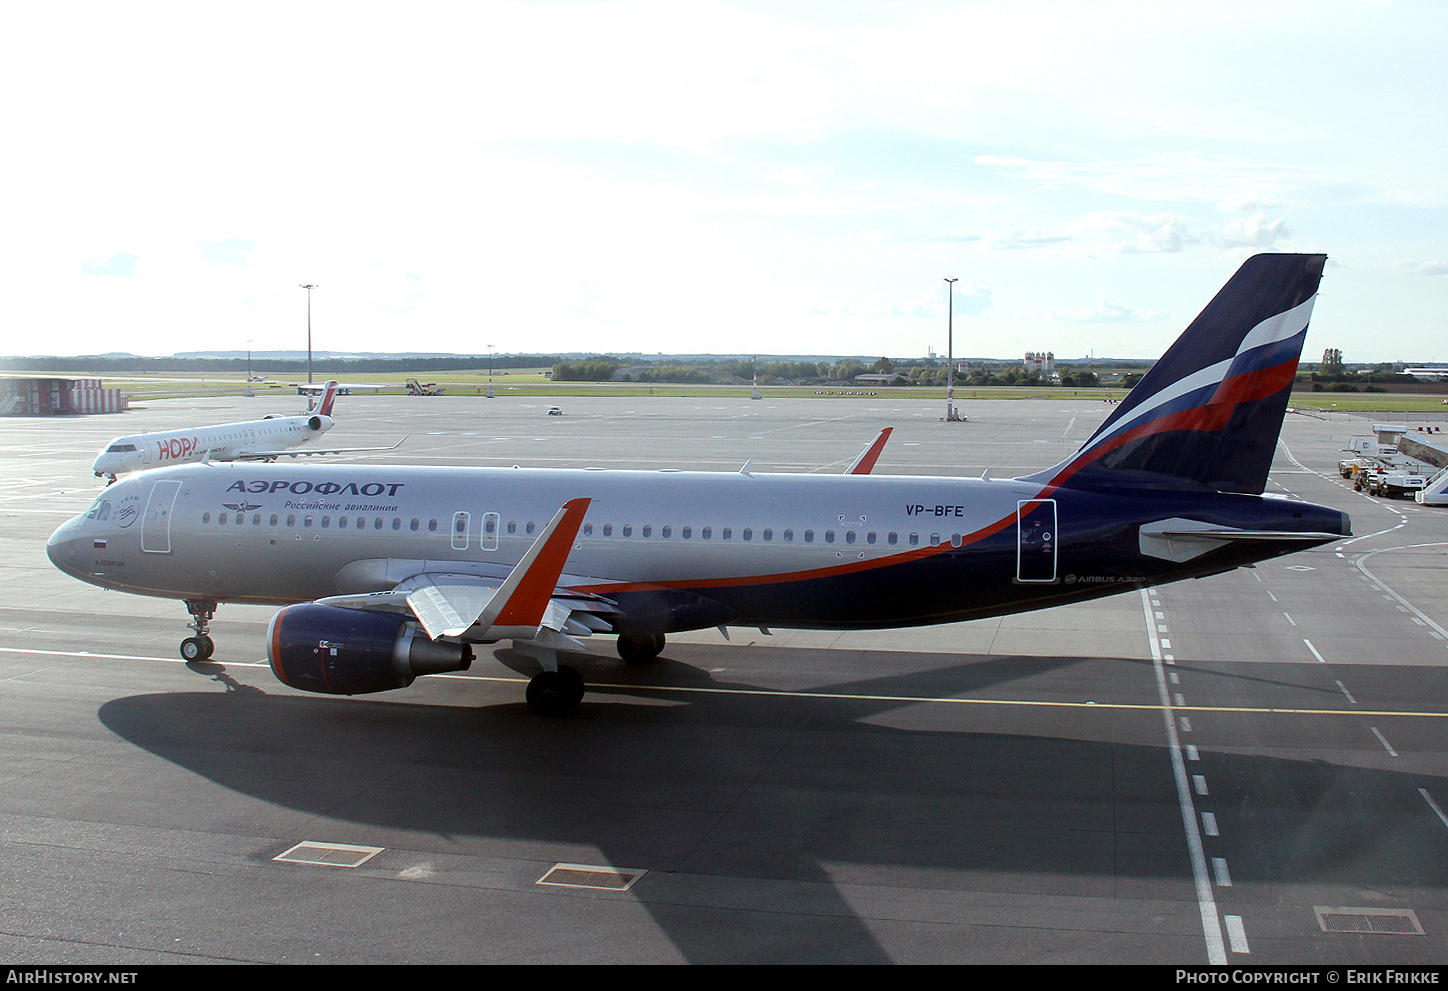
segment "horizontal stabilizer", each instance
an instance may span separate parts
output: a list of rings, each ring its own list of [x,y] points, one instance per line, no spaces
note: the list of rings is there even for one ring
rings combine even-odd
[[[1345,535],[1316,531],[1312,532],[1269,530],[1249,530],[1221,526],[1200,521],[1180,518],[1173,518],[1142,525],[1139,529],[1140,550],[1143,554],[1176,562],[1186,561],[1236,541],[1286,541],[1319,544],[1338,539]]]

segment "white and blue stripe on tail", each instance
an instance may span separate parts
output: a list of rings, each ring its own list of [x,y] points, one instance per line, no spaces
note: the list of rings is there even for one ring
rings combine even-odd
[[[1120,485],[1128,472],[1135,484],[1193,484],[1217,491],[1261,494],[1264,489],[1326,258],[1319,254],[1260,254],[1249,259],[1075,455],[1054,468],[1030,477],[1051,486],[1095,487]]]

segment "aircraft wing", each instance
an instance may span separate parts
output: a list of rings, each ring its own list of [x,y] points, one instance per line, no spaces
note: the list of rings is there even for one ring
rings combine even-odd
[[[846,474],[870,474],[894,428],[886,426],[875,440],[859,455],[846,471]]]
[[[380,452],[394,450],[410,437],[410,433],[389,447],[323,448],[300,448],[271,451],[249,451],[237,454],[233,460],[259,460],[270,461],[282,457],[295,457],[370,452]]]
[[[419,574],[405,579],[388,591],[328,597],[317,601],[322,604],[373,611],[387,611],[413,615],[432,640],[485,644],[504,639],[532,642],[551,648],[583,646],[572,638],[610,630],[617,608],[610,600],[593,594],[572,592],[559,587],[560,576],[590,500],[576,499],[565,504],[506,578],[444,573]]]

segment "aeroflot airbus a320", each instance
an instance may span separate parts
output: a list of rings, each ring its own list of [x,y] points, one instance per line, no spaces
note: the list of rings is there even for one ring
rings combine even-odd
[[[185,601],[196,635],[182,642],[182,657],[196,661],[212,654],[207,624],[220,602],[278,603],[267,640],[275,676],[296,689],[350,695],[406,687],[420,674],[468,669],[475,645],[508,639],[543,668],[528,684],[527,702],[544,715],[570,711],[583,698],[583,680],[556,655],[590,634],[615,634],[624,660],[646,660],[660,653],[668,633],[716,626],[845,629],[935,624],[1037,609],[1230,570],[1349,535],[1347,515],[1327,507],[1262,496],[1326,256],[1274,254],[1250,258],[1076,454],[1051,469],[1015,479],[753,473],[424,467],[203,464],[147,471],[117,483],[51,536],[47,552],[59,569],[97,586]]]

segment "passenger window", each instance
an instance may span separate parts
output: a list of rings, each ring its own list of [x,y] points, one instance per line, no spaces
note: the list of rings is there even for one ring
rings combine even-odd
[[[726,540],[726,541],[732,539],[732,528],[728,527],[722,528],[721,539]]]
[[[430,519],[428,523],[428,532],[434,532],[437,530],[438,522],[436,519]]]
[[[874,531],[867,533],[866,540],[868,544],[872,545],[876,543],[877,536]]]
[[[706,527],[702,529],[701,534],[702,539],[709,540],[712,538],[712,527]]]
[[[672,532],[672,528],[668,526],[664,526],[661,531],[661,537],[665,539],[671,538]]]
[[[918,533],[914,533],[912,532],[909,536],[909,542],[910,546],[918,546],[919,542],[919,537]]]
[[[857,535],[855,531],[850,530],[845,532],[845,542],[848,544],[855,544]]]
[[[612,524],[604,524],[602,530],[602,535],[606,537],[612,536],[613,526]]]
[[[525,533],[529,535],[533,534],[535,532],[536,526],[535,522],[529,521],[526,525],[525,529]]]
[[[783,533],[783,540],[786,542],[792,542],[793,538],[793,531],[790,529],[786,529]]]
[[[276,514],[272,514],[269,519],[269,525],[275,527],[278,523],[278,517]]]
[[[313,518],[309,515],[303,517],[303,527],[308,528],[312,526]]]
[[[223,524],[227,523],[228,519],[228,513],[221,513],[218,517],[218,523]]]
[[[343,529],[347,528],[348,518],[346,517],[339,517],[338,524],[339,528]]]
[[[593,524],[589,523],[585,523],[582,528],[584,536],[591,536],[593,532]]]
[[[622,536],[627,537],[632,535],[632,524],[625,524],[622,528]]]
[[[323,516],[321,519],[321,526],[324,528],[329,528],[330,524],[330,516]]]
[[[962,546],[963,540],[962,535],[958,533],[954,533],[951,537],[952,546],[957,547]]]
[[[687,526],[681,528],[681,535],[682,539],[690,539],[692,535],[692,528]]]
[[[209,524],[211,515],[209,512],[203,514],[203,519],[202,517],[203,524]]]
[[[765,541],[772,541],[773,537],[773,533],[772,529],[766,528],[762,533],[762,539]]]
[[[643,538],[649,538],[652,533],[652,527],[649,525],[644,525],[642,528],[642,532],[641,534]]]
[[[748,541],[752,539],[752,528],[744,528],[742,532],[742,540]]]
[[[420,522],[418,518],[412,519],[410,524],[411,530],[415,532],[419,530]]]
[[[930,535],[930,546],[935,547],[940,545],[940,536],[937,532]]]
[[[831,530],[827,530],[825,533],[825,543],[833,543],[835,539],[835,533]]]
[[[895,532],[890,532],[887,536],[887,543],[892,546],[897,544],[898,540],[898,534]]]
[[[803,538],[805,543],[812,543],[814,539],[814,531],[808,528],[804,533]]]
[[[401,519],[394,517],[392,524],[392,529],[395,531],[400,530],[401,526]]]
[[[296,523],[296,518],[294,514],[288,515],[286,524],[288,528],[295,527]]]

